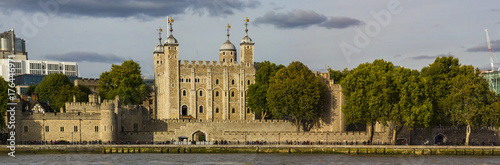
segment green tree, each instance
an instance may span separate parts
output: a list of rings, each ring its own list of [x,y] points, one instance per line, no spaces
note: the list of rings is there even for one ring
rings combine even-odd
[[[92,93],[91,89],[86,86],[82,85],[78,85],[77,88],[83,93],[78,93],[80,94],[76,95],[76,99],[80,102],[86,102],[90,101],[88,99],[88,95],[92,94]]]
[[[437,57],[433,63],[426,67],[422,68],[421,74],[426,91],[426,95],[430,98],[432,103],[432,107],[433,115],[432,121],[433,125],[440,124],[446,125],[450,123],[448,119],[445,115],[436,115],[439,114],[445,114],[446,103],[445,99],[450,93],[449,89],[452,84],[452,79],[457,76],[459,72],[460,64],[458,58],[454,58],[452,55],[447,57]]]
[[[480,70],[470,66],[461,66],[459,70],[461,74],[459,74],[451,80],[450,94],[444,99],[444,104],[451,120],[451,122],[457,125],[466,125],[466,140],[465,145],[469,145],[469,138],[473,127],[482,126],[489,124],[492,116],[490,105],[493,103],[495,94],[489,90],[489,84],[484,78],[479,76]]]
[[[73,102],[73,96],[81,96],[86,94],[77,87],[75,87],[71,81],[66,75],[62,74],[51,74],[46,76],[45,76],[43,80],[35,87],[35,91],[38,95],[40,101],[44,101],[48,102],[52,110],[57,111],[61,108],[65,108],[65,102]],[[79,101],[85,101],[83,100],[76,100]]]
[[[118,95],[122,103],[127,105],[134,104],[138,104],[142,103],[152,91],[151,87],[147,86],[143,81],[141,77],[141,68],[138,63],[137,63],[132,60],[127,61],[123,61],[122,65],[112,65],[111,70],[101,73],[98,85],[99,90],[99,94],[102,98],[107,99],[114,99]]]
[[[0,128],[5,128],[6,126],[6,122],[4,118],[5,118],[6,111],[8,107],[7,104],[9,102],[8,91],[9,86],[8,88],[7,82],[5,82],[3,77],[0,76],[0,92],[1,90],[0,97]]]
[[[33,92],[34,94],[37,85],[31,85],[27,88],[26,93],[26,95],[30,96]]]
[[[397,89],[394,83],[394,73],[395,67],[391,62],[387,62],[383,60],[376,60],[372,63],[365,63],[360,65],[349,72],[349,73],[341,82],[342,87],[345,100],[342,110],[345,116],[346,124],[351,124],[364,123],[369,124],[369,139],[372,143],[374,132],[374,125],[379,122],[385,125],[391,120],[388,112],[392,111],[393,105],[398,104],[397,95],[398,97]]]
[[[346,77],[349,72],[348,68],[343,68],[345,69],[341,71],[339,70],[334,70],[330,68],[328,68],[328,71],[330,75],[330,78],[333,79],[335,84],[340,84],[340,83],[344,77]]]
[[[419,71],[400,67],[395,69],[394,83],[395,83],[397,95],[393,99],[397,100],[397,103],[394,104],[393,108],[389,109],[386,113],[389,114],[388,119],[394,122],[394,126],[392,135],[392,143],[395,144],[397,135],[398,135],[404,126],[410,129],[415,126],[420,126],[427,127],[432,123],[432,118],[434,114],[432,110],[432,102],[430,98],[426,95],[426,90],[424,84],[420,75]]]
[[[248,88],[247,104],[251,111],[257,114],[260,114],[261,119],[265,119],[271,112],[269,107],[268,107],[266,94],[269,88],[269,81],[275,74],[279,70],[285,66],[281,65],[277,65],[268,61],[261,62],[257,66],[257,71],[255,77],[255,84],[251,84]]]
[[[273,115],[280,117],[290,117],[294,120],[297,127],[297,131],[300,131],[300,126],[304,123],[304,130],[309,130],[305,125],[309,123],[313,123],[319,119],[323,110],[325,100],[325,96],[327,88],[323,81],[319,76],[315,76],[307,66],[299,62],[293,62],[285,68],[281,69],[270,79],[269,88],[266,95],[269,106],[273,112]]]

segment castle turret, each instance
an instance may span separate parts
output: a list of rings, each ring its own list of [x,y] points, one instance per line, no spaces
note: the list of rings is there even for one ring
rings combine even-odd
[[[165,60],[163,66],[158,67],[155,71],[155,82],[157,89],[157,102],[163,103],[165,104],[156,104],[157,118],[162,119],[179,118],[179,110],[180,112],[179,103],[179,72],[178,49],[179,43],[173,35],[173,19],[169,17],[168,21],[170,29],[169,28],[170,33],[165,42],[163,50],[164,52],[163,56]],[[162,64],[160,60],[160,65]]]
[[[245,35],[242,39],[240,43],[241,59],[241,65],[243,65],[247,67],[250,67],[254,65],[254,43],[248,35],[248,29],[247,27],[249,20],[247,17],[245,20]]]
[[[226,26],[227,30],[227,39],[225,43],[221,46],[219,56],[219,60],[222,64],[223,63],[227,62],[232,63],[237,61],[236,47],[230,42],[229,37],[230,36],[229,31],[231,27],[229,24]]]

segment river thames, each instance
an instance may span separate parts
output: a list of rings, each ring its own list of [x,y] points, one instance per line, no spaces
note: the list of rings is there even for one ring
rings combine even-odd
[[[437,165],[454,164],[500,164],[500,157],[496,156],[465,156],[427,155],[422,156],[406,155],[352,155],[330,154],[45,154],[41,155],[17,155],[15,159],[7,156],[0,156],[0,164],[7,165],[29,165],[42,164],[46,165],[67,164],[90,165],[107,164],[139,165],[160,164],[172,165],[177,164],[199,164],[203,165],[218,164],[254,164],[258,165],[263,164],[308,164],[312,165],[331,164],[380,164],[423,165],[433,164]]]

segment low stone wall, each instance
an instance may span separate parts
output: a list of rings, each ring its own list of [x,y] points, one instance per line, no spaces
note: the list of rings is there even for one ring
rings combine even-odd
[[[289,153],[332,154],[373,154],[382,155],[393,154],[416,155],[481,155],[500,156],[500,146],[405,146],[383,145],[296,145],[18,145],[16,148],[16,154],[54,154],[73,153],[113,154],[146,153]],[[6,146],[0,146],[0,155],[7,155],[8,151]]]

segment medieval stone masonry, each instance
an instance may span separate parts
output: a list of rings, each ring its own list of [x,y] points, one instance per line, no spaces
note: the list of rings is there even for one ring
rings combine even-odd
[[[173,34],[172,24],[170,24],[170,33],[163,44],[159,37],[159,42],[154,51],[154,68],[155,74],[153,103],[146,105],[121,105],[118,95],[114,100],[102,100],[97,96],[96,79],[79,79],[76,84],[90,85],[93,92],[89,97],[89,102],[83,103],[73,101],[65,104],[65,111],[50,112],[46,110],[46,106],[39,102],[25,103],[19,98],[16,116],[16,143],[23,143],[35,141],[46,141],[63,140],[71,142],[93,141],[110,142],[169,142],[182,140],[186,141],[206,141],[211,142],[224,140],[234,142],[257,141],[277,142],[294,141],[303,141],[337,143],[361,143],[369,139],[366,127],[359,128],[346,125],[341,109],[344,100],[341,86],[333,82],[328,73],[313,72],[324,80],[328,87],[328,100],[320,120],[308,131],[301,130],[297,132],[296,127],[293,123],[285,120],[255,120],[255,114],[246,106],[247,88],[255,82],[256,64],[254,58],[255,42],[249,37],[247,28],[240,44],[239,53],[234,45],[230,41],[228,29],[226,42],[220,47],[218,61],[182,61],[178,59],[182,56],[182,48]],[[390,128],[377,124],[375,128],[374,143],[388,143],[391,137]],[[437,131],[428,136],[419,135],[420,131],[416,131],[412,134],[403,133],[397,138],[405,139],[409,137],[420,138],[417,143],[426,139],[434,140],[433,136],[439,137],[446,142],[446,133]],[[485,141],[492,139],[488,136],[476,141]]]

